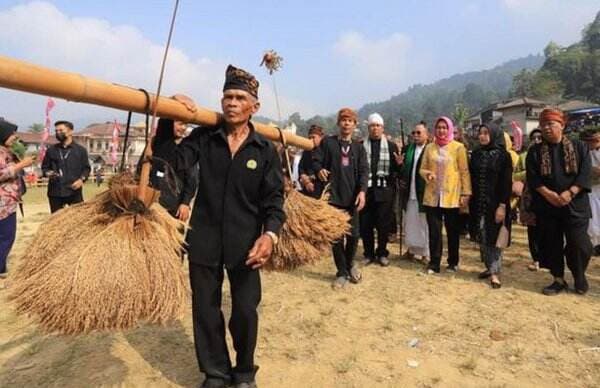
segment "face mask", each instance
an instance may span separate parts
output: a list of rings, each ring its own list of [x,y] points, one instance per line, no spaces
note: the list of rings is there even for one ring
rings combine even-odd
[[[21,159],[25,156],[26,151],[26,147],[18,140],[17,140],[15,141],[14,141],[11,147],[11,151]]]
[[[56,133],[56,135],[55,136],[58,141],[62,143],[63,142],[67,139],[67,136],[63,133]]]

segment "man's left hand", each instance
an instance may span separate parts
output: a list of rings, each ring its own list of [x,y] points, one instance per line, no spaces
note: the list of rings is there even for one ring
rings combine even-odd
[[[273,241],[271,237],[266,234],[262,234],[256,241],[254,245],[250,251],[249,250],[248,258],[245,264],[252,267],[252,269],[257,269],[261,267],[270,259],[273,249]]]
[[[79,190],[83,185],[83,181],[82,179],[78,179],[71,184],[71,189],[75,190]]]
[[[178,209],[176,215],[177,218],[183,222],[185,222],[189,219],[190,213],[190,208],[189,206],[185,204],[181,204]]]
[[[361,191],[358,195],[356,199],[355,203],[357,210],[357,211],[361,211],[364,207],[366,202],[365,194],[366,193]]]

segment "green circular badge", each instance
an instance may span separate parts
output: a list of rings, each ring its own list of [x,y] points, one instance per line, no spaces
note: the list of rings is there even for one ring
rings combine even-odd
[[[252,159],[248,160],[246,165],[248,169],[249,169],[253,170],[257,168],[257,164],[256,160]]]

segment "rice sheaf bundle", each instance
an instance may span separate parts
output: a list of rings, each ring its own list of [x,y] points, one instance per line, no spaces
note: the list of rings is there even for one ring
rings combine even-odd
[[[280,233],[279,242],[275,248],[272,258],[265,264],[265,269],[270,270],[282,271],[291,270],[303,265],[315,263],[329,253],[332,243],[341,238],[350,230],[349,221],[350,217],[347,213],[328,204],[327,198],[315,199],[304,195],[293,189],[287,191],[284,208],[287,218]]]
[[[145,202],[136,202],[136,186],[126,178],[120,177],[111,183],[110,188],[90,201],[64,209],[54,214],[43,224],[22,258],[11,285],[11,293],[19,312],[32,315],[46,331],[67,334],[76,334],[99,330],[121,330],[135,327],[142,321],[161,324],[180,318],[184,313],[188,287],[180,254],[183,244],[183,236],[179,231],[180,223],[155,202],[157,196],[151,189]]]

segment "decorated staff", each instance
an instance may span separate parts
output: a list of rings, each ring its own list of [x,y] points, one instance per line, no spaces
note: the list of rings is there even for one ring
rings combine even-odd
[[[328,204],[329,194],[322,195],[321,189],[317,198],[310,198],[301,194],[293,188],[292,170],[286,140],[290,133],[282,130],[281,137],[283,148],[282,157],[289,180],[285,185],[285,196],[284,211],[286,215],[286,220],[281,231],[279,244],[275,246],[273,256],[265,265],[266,269],[279,271],[292,270],[302,265],[315,263],[326,255],[332,243],[343,237],[349,230],[349,216],[344,212]],[[269,50],[264,54],[261,64],[265,66],[271,76],[275,93],[279,120],[281,123],[281,114],[274,73],[280,69],[282,65],[283,58],[273,50]],[[312,171],[312,156],[316,151],[305,150],[302,159],[307,159]],[[315,183],[322,187],[322,182]]]

